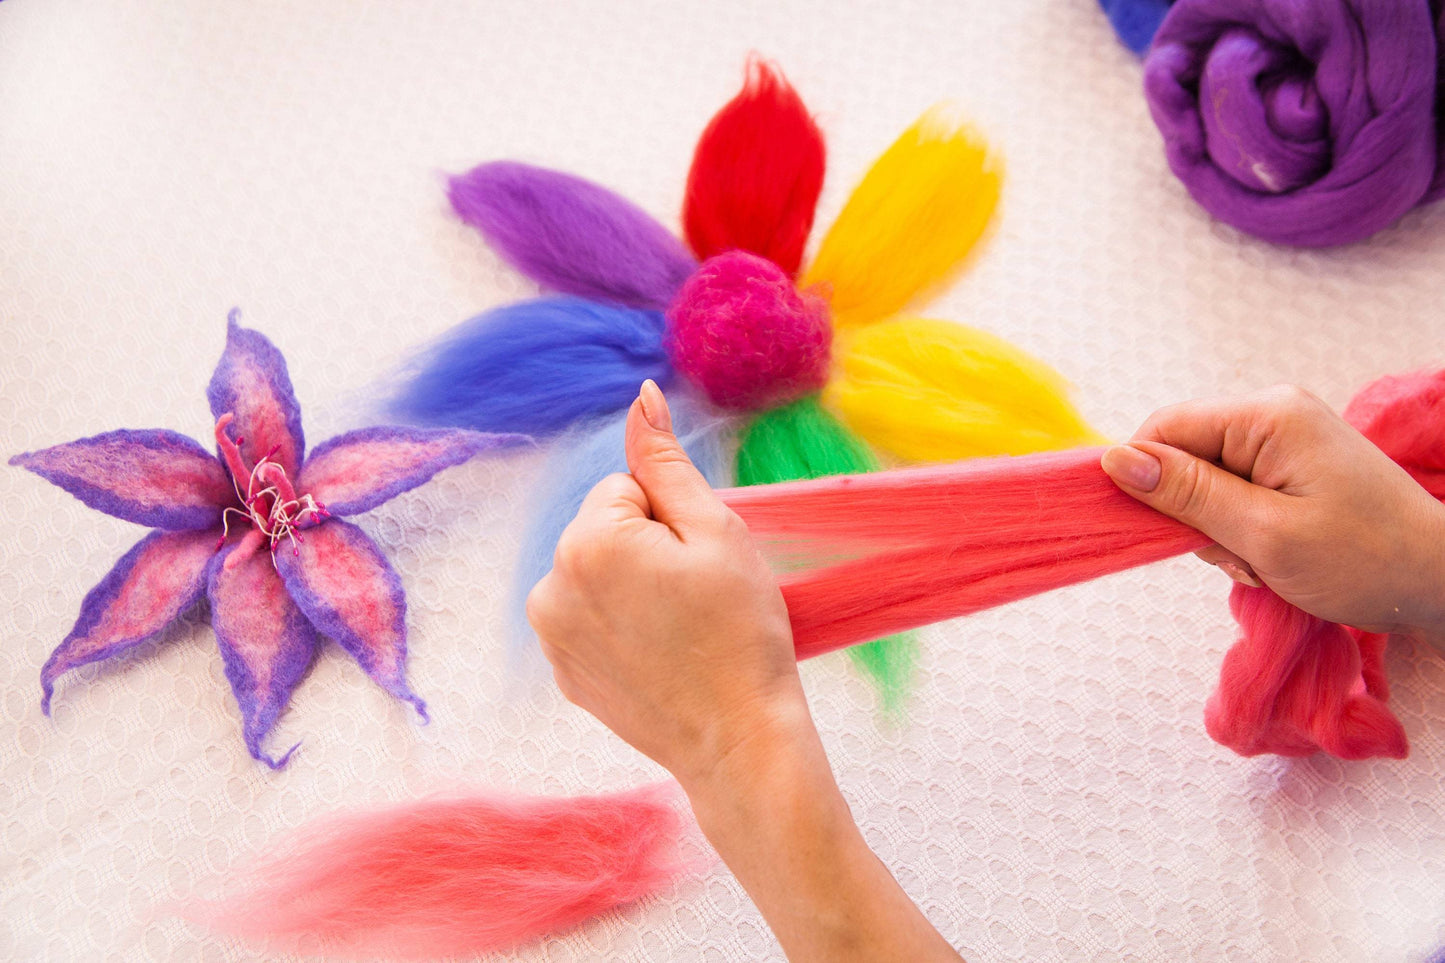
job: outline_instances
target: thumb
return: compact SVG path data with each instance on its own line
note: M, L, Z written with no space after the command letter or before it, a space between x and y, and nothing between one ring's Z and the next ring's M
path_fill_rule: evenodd
M705 522L716 515L721 505L707 481L692 463L673 432L670 410L660 388L649 378L644 383L627 416L624 447L628 469L647 498L653 518L681 534L685 529Z
M1247 560L1269 512L1273 511L1272 501L1286 496L1252 483L1192 454L1160 443L1137 441L1109 448L1101 458L1101 467L1123 491L1158 511L1203 532L1221 546Z

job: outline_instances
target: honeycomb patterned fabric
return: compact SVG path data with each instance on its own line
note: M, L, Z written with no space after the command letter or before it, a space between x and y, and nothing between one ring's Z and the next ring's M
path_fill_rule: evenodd
M1063 370L1093 425L1121 437L1161 404L1292 380L1340 405L1371 377L1445 359L1445 207L1423 210L1363 245L1321 253L1276 249L1209 221L1170 174L1140 91L1140 69L1091 0L637 2L211 3L200 0L8 0L0 8L0 442L6 456L119 427L166 428L205 439L211 427L198 398L224 343L226 311L235 305L286 354L313 439L356 427L402 350L482 310L536 293L447 212L440 174L504 156L575 172L614 188L675 228L691 151L706 118L737 89L749 50L774 56L820 118L837 171L856 171L928 104L950 97L1003 151L1009 171L998 231L933 312L1001 334ZM803 667L818 722L852 808L881 859L965 957L990 960L1425 961L1445 942L1445 658L1421 645L1395 644L1387 663L1413 754L1405 761L1242 759L1208 741L1201 712L1233 633L1224 576L1188 558L1138 570L924 631L917 690L905 719L881 722L869 688L836 656ZM250 759L203 608L130 656L61 679L51 720L40 715L39 667L73 623L83 594L141 534L15 467L0 473L0 960L237 961L264 957L165 916L165 904L205 887L306 820L339 807L397 800L469 783L532 793L582 793L638 784L660 772L557 695L539 661L509 654L507 598L520 524L544 458L527 452L478 459L357 519L399 570L410 601L410 683L433 713L426 728L328 643L277 726L273 744L302 746L279 774ZM734 879L718 864L660 897L511 955L514 960L778 960L778 946ZM836 217L849 184L827 182L818 221Z

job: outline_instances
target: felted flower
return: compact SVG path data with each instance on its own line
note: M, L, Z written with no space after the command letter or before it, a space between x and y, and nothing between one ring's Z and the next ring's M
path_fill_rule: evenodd
M384 690L411 704L425 721L427 708L406 683L406 600L400 581L375 541L341 517L369 510L480 453L522 440L516 435L490 435L463 429L367 428L330 439L306 455L299 409L283 356L262 334L241 327L233 310L224 352L208 386L218 456L189 438L167 430L119 430L11 458L10 464L26 468L108 515L153 527L86 596L74 627L41 669L42 708L48 716L56 679L75 668L122 654L152 637L206 594L220 654L242 715L244 742L253 757L278 769L297 747L275 760L261 746L313 658L321 633L338 642Z
M1063 380L1039 361L981 331L907 314L951 279L989 225L1000 191L999 166L980 137L931 110L901 136L862 179L805 269L804 255L823 181L825 149L822 135L793 88L770 66L754 61L744 90L715 116L702 135L688 176L683 217L687 246L645 212L605 188L568 174L508 161L489 162L450 180L452 208L513 266L556 295L498 308L457 327L424 352L394 403L394 412L414 421L551 435L592 418L621 418L645 378L682 390L684 435L690 411L711 425L709 406L741 427L735 475L741 485L873 470L881 453L906 460L939 460L1070 447L1098 440L1067 400ZM568 442L592 459L559 456L567 483L556 487L525 556L545 565L557 532L587 489L620 460L620 446L600 459L596 444ZM715 465L702 465L715 483L727 483ZM880 655L876 647L859 651L865 662Z
M1445 9L1427 0L1175 0L1154 37L1145 66L1145 90L1151 112L1165 140L1170 166L1198 203L1220 220L1269 241L1314 248L1360 241L1396 222L1413 207L1445 197L1445 101L1440 92L1440 63L1445 44Z

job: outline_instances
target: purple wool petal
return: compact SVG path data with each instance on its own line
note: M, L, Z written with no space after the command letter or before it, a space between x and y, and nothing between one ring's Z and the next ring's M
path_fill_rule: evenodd
M404 492L424 484L439 471L464 462L481 453L531 441L525 435L484 433L460 429L432 429L389 427L370 427L332 438L315 449L301 470L297 485L299 491L310 495L333 515L347 515L367 511Z
M227 344L208 386L207 394L213 416L218 419L228 412L235 416L229 430L230 437L240 440L239 449L246 465L253 466L268 454L293 478L304 457L304 442L299 405L296 400L284 357L261 333L239 326L239 309L233 309L229 316ZM244 486L246 479L237 479Z
M638 307L663 310L696 264L679 239L639 207L599 185L568 174L514 162L500 161L484 164L450 179L449 198L460 219L478 229L510 264L549 290Z
M198 600L205 587L205 573L215 553L217 531L152 532L131 548L84 598L76 624L41 669L42 710L48 716L55 680L70 670L120 654L155 635Z
M223 508L236 500L232 484L219 461L191 438L166 430L118 430L10 458L10 465L26 468L80 499L86 505L116 517L147 526L170 530L210 529L220 524Z
M235 542L225 547L210 567L207 589L212 611L212 624L225 669L243 718L243 738L252 757L276 770L284 766L298 746L294 745L278 760L266 754L261 745L289 701L291 693L312 662L318 634L285 589L267 550L256 551Z
M1247 232L1276 243L1318 247L1357 242L1392 224L1427 197L1441 160L1436 117L1438 47L1436 18L1428 0L1177 0L1156 35L1144 69L1149 108L1165 140L1170 165L1194 198L1213 215Z
M424 702L411 691L405 680L406 641L405 596L399 579L377 545L359 527L340 520L332 520L303 533L296 546L282 545L275 553L276 568L293 599L316 628L340 644L384 690L413 705L424 720L429 719Z

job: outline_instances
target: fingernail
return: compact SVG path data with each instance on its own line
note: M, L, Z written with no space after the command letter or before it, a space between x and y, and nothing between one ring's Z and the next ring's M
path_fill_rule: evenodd
M1162 467L1158 459L1139 449L1126 445L1118 445L1107 450L1101 460L1102 467L1114 480L1126 486L1146 493L1154 491L1160 482Z
M639 401L642 407L644 416L650 426L657 430L672 431L670 411L664 396L657 384L651 379L645 379L639 393Z
M1257 588L1262 587L1262 583L1254 576L1236 564L1229 562L1219 562L1218 567L1233 580L1249 586Z

